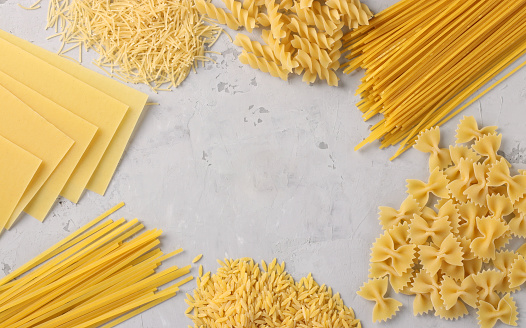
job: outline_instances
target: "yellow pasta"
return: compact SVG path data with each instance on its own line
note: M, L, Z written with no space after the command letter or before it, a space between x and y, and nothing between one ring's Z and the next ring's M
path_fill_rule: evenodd
M495 259L492 260L492 264L499 270L505 274L504 280L500 286L498 286L498 292L503 293L514 292L520 289L519 285L511 287L510 278L511 270L515 261L519 258L519 254L508 250L503 250L505 251L500 251L496 253Z
M385 231L396 225L402 222L408 222L412 219L414 214L420 214L420 206L416 200L410 195L402 202L399 210L390 207L384 206L379 206L379 221Z
M160 0L154 0L139 3L127 0L110 1L92 0L51 0L49 6L47 27L54 27L63 44L60 51L62 55L76 48L79 48L79 61L81 61L82 49L93 49L100 55L94 63L112 76L126 82L148 84L154 91L170 89L179 85L197 65L210 60L206 55L206 48L216 41L222 30L218 26L205 24L202 13L213 15L220 21L234 28L239 25L238 21L230 15L216 9L204 0L187 0L176 2L167 2Z
M285 80L289 79L287 73L303 74L302 80L307 83L313 83L318 79L326 81L329 86L337 86L339 79L335 72L340 66L340 60L343 44L341 40L344 33L342 29L346 25L353 28L363 24L367 24L372 15L368 7L357 0L344 1L334 0L326 2L318 0L286 0L278 2L274 0L241 1L231 0L223 0L227 8L233 13L228 13L223 9L214 7L211 3L204 0L196 0L196 6L201 14L205 14L234 29L242 24L250 33L255 26L264 27L261 34L264 43L272 49L274 56L270 57L265 48L244 36L237 38L235 44L242 47L244 51L239 58L242 63Z
M501 237L507 232L509 228L504 221L499 218L491 217L487 217L483 218L477 218L476 221L478 231L483 235L480 237L474 238L470 246L475 255L485 260L490 259L495 259L495 252L496 248L495 244L495 240Z
M473 116L467 116L469 117L464 116L464 118L460 120L457 131L456 138L456 143L466 143L472 141L473 139L478 140L482 137L489 134L496 134L497 126L492 126L484 127L481 129L478 128L478 124Z
M518 175L511 177L507 161L501 159L492 166L490 168L488 174L488 186L492 187L496 187L506 185L507 189L507 194L511 202L515 202L522 198L526 192L526 175Z
M380 207L380 223L384 231L373 244L368 278L379 284L381 279L397 293L414 295L413 308L414 315L419 315L433 311L435 316L449 320L458 319L469 313L468 308L475 308L479 316L479 324L483 327L492 327L498 320L515 325L517 321L515 305L509 293L518 292L526 281L526 242L516 251L505 248L513 237L526 237L525 209L526 189L522 182L526 172L520 169L518 175L511 175L511 164L497 154L502 136L496 133L497 127L479 128L474 117L464 117L459 123L457 131L457 145L439 149L440 133L437 127L422 132L414 147L430 155L430 176L427 182L416 180L408 180L407 197L398 209L390 207ZM379 299L378 294L367 294L368 299ZM384 318L391 318L394 312Z
M446 216L439 218L439 219L428 222L420 216L415 214L409 226L409 236L411 243L418 245L426 245L429 238L432 242L438 245L452 232L451 224L448 217Z
M119 204L28 263L0 280L0 321L4 327L90 327L105 324L110 327L131 317L176 295L180 286L193 278L187 277L160 291L160 287L190 273L190 266L182 268L172 267L160 272L155 272L163 261L181 252L181 249L165 255L157 248L162 231L156 229L137 235L145 227L137 219L127 222L123 218L117 221L109 220L97 226L98 223L123 205Z
M285 270L285 263L278 264L276 259L267 264L263 260L260 266L248 257L242 259L218 261L220 266L216 274L206 273L196 279L197 286L192 295L187 294L186 302L189 306L185 313L193 321L196 328L202 327L217 328L246 327L262 328L295 327L314 327L320 323L328 324L333 327L357 328L361 326L360 320L356 319L352 309L344 305L339 293L333 294L332 288L316 283L311 274L296 282Z
M506 294L503 298L499 300L498 305L495 307L490 303L483 301L480 302L479 309L477 313L478 317L479 324L481 328L490 328L494 327L499 320L508 325L517 326L518 314L517 307L510 294Z
M374 301L375 305L373 309L373 322L380 321L384 321L391 318L399 309L402 305L402 303L394 299L385 297L386 291L387 293L388 282L386 277L378 279L373 279L365 283L360 289L357 293L362 297L368 300Z
M365 76L357 92L363 98L357 105L366 121L379 114L384 117L371 128L370 135L357 145L356 150L375 140L381 140L381 149L393 145L400 145L392 160L413 145L419 133L434 126L443 124L504 80L500 80L465 105L456 110L462 103L526 52L526 40L523 32L526 27L526 2L513 0L497 1L472 0L460 1L438 0L434 1L416 0L402 0L396 4L377 14L367 25L363 25L345 35L346 49L349 53L344 72L349 73L360 68L365 69Z
M440 136L440 130L436 127L431 129L421 132L415 142L414 148L422 152L426 153L430 153L429 164L430 170L434 169L435 167L439 167L440 170L450 165L451 157L449 149L445 148L439 148Z
M404 245L396 248L392 237L388 234L384 234L373 244L371 256L371 262L376 263L389 261L389 262L399 276L412 267L415 252L415 244Z
M411 179L407 179L407 192L414 197L421 206L425 206L428 201L430 193L442 198L448 198L448 190L445 188L448 186L448 182L447 178L444 173L437 168L435 168L431 173L428 182L426 183L419 180Z

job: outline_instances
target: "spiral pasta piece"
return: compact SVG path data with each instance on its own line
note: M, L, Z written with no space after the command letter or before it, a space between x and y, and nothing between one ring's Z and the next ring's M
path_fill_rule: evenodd
M285 44L281 43L279 40L275 39L271 32L265 29L262 33L262 38L269 46L272 50L277 60L282 66L285 69L290 72L292 72L292 69L299 65L296 61L292 59L292 53L287 49Z
M247 64L254 68L259 69L264 72L269 73L274 77L278 77L284 80L288 80L288 71L285 69L277 65L275 62L269 61L262 57L258 57L252 53L249 53L245 50L243 50L241 56L240 54L239 59L243 64Z
M268 17L273 37L279 40L280 39L286 37L286 32L283 27L284 27L285 23L281 16L283 16L279 11L279 6L272 0L266 0L265 5L267 9Z
M226 24L230 29L237 30L241 24L240 23L233 14L225 12L223 9L216 7L210 3L204 0L195 0L196 8L200 13L218 21L221 24Z
M306 52L299 48L297 55L293 58L300 64L301 68L306 70L305 75L309 72L309 76L316 78L316 76L323 80L326 80L330 86L337 86L339 79L336 75L334 71L328 69L323 67L320 62L314 59Z
M327 68L332 62L330 57L326 50L322 49L315 43L311 43L308 39L302 38L298 35L294 35L294 38L291 43L294 48L302 50L310 54L312 58L319 61L323 68Z
M309 40L309 42L317 44L320 48L324 49L328 49L338 40L343 36L343 32L341 30L335 33L329 37L324 33L317 32L316 28L310 26L296 17L292 17L289 24L287 26L291 31L298 34L302 38Z
M238 33L234 41L234 44L241 47L248 52L251 52L258 57L262 57L266 60L271 61L276 61L278 60L273 51L271 47L267 45L263 45L256 41L252 41L248 36Z
M233 0L223 0L227 8L231 11L233 16L237 19L240 24L246 28L248 32L252 32L253 28L255 28L256 24L256 20L255 16L252 16L248 10L243 8L243 4L241 2Z
M361 25L368 25L369 19L372 15L368 7L364 5L358 0L328 0L326 3L328 7L338 10L341 15L343 15L345 23L350 28L356 28Z
M325 31L329 36L333 35L337 30L341 29L341 25L339 25L339 22L336 22L329 17L327 17L327 12L325 15L316 13L312 8L305 8L303 9L298 6L294 6L292 9L300 19L310 25L314 26L320 30Z

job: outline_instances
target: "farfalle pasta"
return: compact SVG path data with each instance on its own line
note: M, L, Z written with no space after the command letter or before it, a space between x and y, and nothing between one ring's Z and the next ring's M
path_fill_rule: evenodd
M489 303L484 301L480 301L477 314L478 314L478 321L481 328L490 328L494 327L499 320L508 325L517 326L518 317L518 313L516 305L513 299L510 294L506 294L503 298L499 300L498 304L496 307Z
M501 159L489 168L488 175L488 186L492 187L496 187L506 185L507 189L507 194L511 202L515 202L522 198L526 192L526 175L520 175L511 176L507 161L505 159Z
M384 206L379 206L379 221L385 231L396 225L402 222L408 222L412 219L414 214L420 214L421 207L415 199L410 195L402 202L399 210L390 207Z
M449 194L447 188L448 180L445 174L436 167L431 173L428 182L426 183L422 181L414 179L407 179L407 190L408 194L414 197L420 205L424 206L428 202L430 193L442 198L447 198Z
M422 131L414 147L430 155L428 182L407 179L407 196L398 209L384 206L379 207L379 220L384 232L372 246L369 279L386 279L383 283L392 286L393 292L414 295L413 312L415 316L433 312L435 316L449 320L461 318L469 313L469 308L475 308L480 327L491 328L499 321L511 325L518 325L517 310L512 294L519 291L526 282L526 242L516 251L505 248L513 237L526 238L526 170L519 170L518 174L512 174L511 164L498 153L502 138L495 127L479 128L474 117L464 117L458 126L456 145L445 148L439 148L440 136L439 128Z
M385 276L384 278L379 278L373 279L369 281L362 286L358 292L358 295L368 300L376 302L375 303L372 316L373 318L373 322L380 321L384 321L391 318L399 309L402 305L402 303L394 299L385 297L388 287L388 280Z
M415 148L422 152L426 153L430 153L429 162L430 171L437 167L441 169L448 167L451 162L451 155L449 149L445 148L439 148L440 136L440 131L438 127L436 127L425 131L419 135L415 142L414 148Z

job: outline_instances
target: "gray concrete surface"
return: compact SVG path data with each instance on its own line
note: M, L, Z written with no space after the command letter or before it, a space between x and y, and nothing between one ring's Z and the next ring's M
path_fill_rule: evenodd
M257 260L277 258L286 262L288 271L298 279L312 271L315 279L341 293L346 305L353 307L365 328L382 327L404 328L410 326L435 327L477 327L475 314L454 322L447 322L429 315L413 318L411 297L396 295L405 304L398 316L386 324L373 324L371 320L372 305L355 294L367 277L371 244L381 231L377 218L378 205L397 207L405 197L405 179L427 177L427 158L413 149L392 163L388 160L395 149L380 150L374 144L356 153L352 148L367 135L369 123L363 123L355 104L360 99L354 95L362 73L340 74L341 82L337 88L318 83L311 86L305 84L296 76L285 82L241 64L236 58L240 51L223 35L212 50L223 53L213 56L217 64L210 63L193 74L176 90L155 95L143 86L134 86L150 95L150 101L161 103L146 110L105 196L86 192L77 206L60 198L43 225L27 215L0 238L0 277L4 276L114 204L123 201L128 204L117 216L141 219L148 228L164 229L163 250L170 250L183 247L186 252L169 262L184 265L200 252L205 270L216 271L216 258L252 257ZM503 136L502 152L519 168L526 168L526 70L522 70L465 111L463 115L474 115L480 123L499 126ZM17 2L30 6L28 0L0 0L0 28L52 51L59 49L58 40L45 40L54 31L45 31L47 0L43 1L41 10L28 11L18 8ZM184 293L196 286L193 282L186 285L180 295L118 326L147 328L184 327L192 323L185 316ZM520 326L526 326L526 293L520 292L514 296L520 309ZM454 119L443 128L445 144L452 142L458 119ZM368 0L367 4L376 12L396 2L392 0ZM90 62L88 53L82 65L100 71Z

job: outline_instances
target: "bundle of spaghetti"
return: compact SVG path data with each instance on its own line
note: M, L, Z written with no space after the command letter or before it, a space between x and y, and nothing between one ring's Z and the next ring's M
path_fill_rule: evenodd
M206 0L196 0L197 9L204 15L237 30L239 26L244 26L250 33L254 27L262 27L262 38L265 44L251 40L247 35L237 34L234 44L243 48L242 54L238 57L242 63L287 81L289 73L303 74L303 82L312 83L318 79L326 81L329 86L337 86L339 79L335 73L340 66L341 49L343 44L341 39L344 33L344 28L355 28L361 25L366 26L373 14L366 5L359 0L337 0L321 1L315 0L305 1L287 0L279 2L273 0L247 1L223 0L230 13L214 5Z
M367 26L361 26L344 36L348 62L344 64L344 72L349 73L359 68L365 69L365 76L357 92L363 98L357 105L366 121L380 113L384 117L376 124L372 126L370 135L356 146L356 150L375 140L381 140L381 148L399 144L399 149L391 159L395 158L413 145L419 132L446 123L449 119L481 97L526 64L521 65L463 106L458 108L465 101L519 58L526 53L526 0L485 1L481 0L403 0L376 15Z
M174 266L158 272L157 268L167 259L181 252L182 248L166 255L158 248L161 231L156 229L137 234L145 227L135 219L128 222L124 219L101 221L124 205L122 203L92 221L15 271L0 280L0 322L2 327L100 327L112 327L176 295L181 285L193 279L191 276L181 279L190 272L190 266L180 268ZM176 283L161 290L160 287L179 278Z
M222 29L214 25L207 24L196 8L193 0L170 1L156 0L141 2L130 0L105 1L99 0L51 0L48 9L48 27L54 27L56 32L52 37L59 36L62 42L62 46L59 52L62 56L76 48L79 52L79 61L82 61L82 49L94 49L100 56L94 63L111 76L126 82L148 84L154 90L168 90L181 84L192 69L195 70L199 62L203 63L211 60L207 55L207 50L217 39Z

